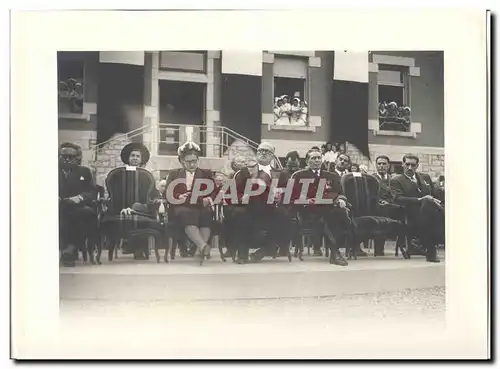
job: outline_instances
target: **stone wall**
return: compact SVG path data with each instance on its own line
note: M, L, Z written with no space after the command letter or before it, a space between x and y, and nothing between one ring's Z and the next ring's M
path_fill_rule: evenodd
M124 165L121 160L120 154L123 147L131 142L127 135L120 136L121 135L115 135L110 142L106 144L98 151L97 156L97 160L89 161L89 167L92 167L96 169L96 180L97 184L104 186L106 175L113 169Z
M380 155L386 155L393 161L401 162L404 154L409 153L415 154L419 159L419 166L418 171L424 173L429 174L432 180L437 180L439 176L445 174L445 162L444 149L439 151L431 148L433 150L428 150L424 147L411 147L413 146L404 147L403 151L400 147L391 147L387 145L370 145L371 161L365 157L352 145L348 145L348 149L347 152L351 159L351 163L363 164L367 166L369 173L373 173L376 169L375 162L376 157Z

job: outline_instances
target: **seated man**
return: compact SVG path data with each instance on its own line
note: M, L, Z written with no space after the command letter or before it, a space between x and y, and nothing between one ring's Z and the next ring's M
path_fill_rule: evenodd
M285 163L286 167L284 170L288 175L289 176L290 176L295 172L300 169L300 157L297 151L291 151L286 155L285 159Z
M89 226L93 223L97 215L95 210L92 206L94 191L92 176L90 169L86 167L78 165L79 146L69 143L64 143L60 145L59 156L59 223L61 258L62 265L69 267L75 266L75 260L77 259L79 250L86 250L85 242L92 230Z
M439 262L436 249L436 245L442 242L444 238L444 221L445 211L440 201L433 196L434 187L432 181L428 175L417 172L419 163L419 159L416 155L410 154L406 154L403 158L403 166L404 174L398 175L391 179L390 185L395 197L394 203L404 206L406 214L411 227L414 227L415 231L426 251L426 258L428 262Z
M338 174L321 169L322 163L321 152L316 150L309 150L306 155L307 168L299 171L295 172L292 178L294 182L294 188L291 200L302 218L313 218L313 222L317 227L316 232L319 238L325 233L324 228L326 223L326 225L337 241L333 246L331 260L333 264L344 266L347 265L347 261L343 258L338 249L346 243L345 233L350 227L350 221L347 214L347 200L341 195L342 189ZM332 200L332 204L315 204L321 180L325 182L324 193L319 194L322 199L328 199ZM298 204L304 191L308 205ZM310 180L314 180L307 189L304 189L305 183L301 183L301 180ZM315 244L316 252L319 242L317 239Z
M377 157L375 162L377 170L373 175L378 179L380 186L379 201L379 205L380 216L403 221L404 219L404 210L401 206L394 204L394 194L390 186L390 176L388 172L390 160L387 156L383 155ZM374 238L374 256L384 256L384 248L386 240L384 237L379 236Z
M253 166L249 166L239 171L234 177L238 191L239 200L245 208L247 229L254 229L253 234L262 230L267 231L267 243L258 249L252 256L252 260L256 261L260 260L265 256L270 256L275 255L277 246L282 256L288 251L290 239L291 218L288 207L280 205L278 202L270 203L268 201L272 187L272 181L275 180L277 185L275 189L275 193L271 194L271 198L275 195L277 200L279 194L286 185L289 177L286 172L270 167L274 157L275 146L265 142L260 144L257 150L257 163ZM263 181L264 186L262 194L255 195L245 192L247 181L254 177ZM244 263L247 259L248 248L239 250L240 257L239 262Z
M333 172L337 174L342 178L346 174L348 173L351 166L351 161L350 157L346 154L339 151L335 161L334 166ZM362 257L367 256L366 252L362 250L360 245L357 244L352 246L357 257ZM346 242L351 243L352 241L349 237Z

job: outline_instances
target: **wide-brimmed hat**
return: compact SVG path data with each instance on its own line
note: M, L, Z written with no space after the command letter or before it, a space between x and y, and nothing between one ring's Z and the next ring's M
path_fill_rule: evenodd
M120 155L121 157L122 162L127 165L129 164L129 158L132 151L140 151L141 153L141 165L146 165L150 158L150 153L146 146L141 143L136 142L132 142L132 143L127 144L122 150Z

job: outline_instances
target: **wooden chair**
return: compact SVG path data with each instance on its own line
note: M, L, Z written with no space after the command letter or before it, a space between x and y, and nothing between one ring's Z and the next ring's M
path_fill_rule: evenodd
M155 188L155 180L152 174L148 170L141 168L120 167L113 170L109 173L106 179L106 185L109 196L108 209L101 220L101 232L111 239L127 239L130 243L139 238L148 237L148 247L146 256L149 257L149 249L153 247L158 263L160 260L159 251L163 238L163 230L159 221L158 222L156 212L151 205L151 197ZM141 209L136 211L131 215L124 215L120 214L122 209L131 207L135 204L142 205ZM113 241L109 246L108 260L112 262L115 245Z
M399 237L396 243L396 251L399 249L406 260L408 258L407 243L401 244L400 240L406 240L406 224L402 221L397 219L393 219L380 215L379 195L380 185L378 181L374 176L364 173L348 173L343 176L341 180L343 191L349 202L352 205L350 215L352 221L353 245L358 244L368 238L372 238L378 236L384 236L386 237L395 236ZM355 251L349 248L348 253L349 260L353 257L356 259Z

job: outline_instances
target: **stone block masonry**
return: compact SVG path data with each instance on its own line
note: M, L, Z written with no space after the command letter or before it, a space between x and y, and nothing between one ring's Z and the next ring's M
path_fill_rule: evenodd
M440 153L436 153L436 148L432 148L405 146L377 145L370 145L371 160L365 157L352 145L348 145L347 153L350 157L352 162L360 165L363 164L368 167L368 172L372 173L376 171L375 160L380 155L385 155L389 157L391 161L401 162L405 153L411 153L417 155L419 158L419 172L429 174L432 180L436 181L440 175L445 175L445 163L444 154Z

